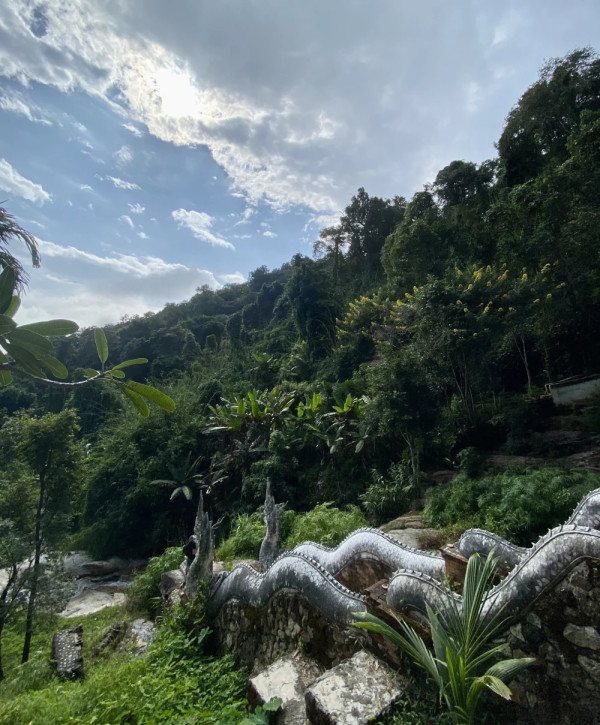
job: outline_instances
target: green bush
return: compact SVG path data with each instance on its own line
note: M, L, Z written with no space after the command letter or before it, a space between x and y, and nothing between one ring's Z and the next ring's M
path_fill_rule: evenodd
M146 612L153 617L159 612L161 604L161 597L159 587L162 573L178 568L184 558L182 547L172 547L165 550L163 554L150 560L145 570L137 575L133 583L127 590L127 602L129 610L136 610Z
M345 511L334 507L330 503L324 503L317 506L305 514L296 516L290 534L285 541L285 549L291 549L305 541L310 541L332 547L336 546L348 535L357 529L368 525L364 516L357 506L349 506Z
M449 529L456 533L472 527L482 527L522 545L528 545L535 541L550 528L565 522L583 496L600 485L600 475L586 471L561 469L554 466L542 469L517 472L508 470L500 474L476 480L462 474L456 477L450 485L434 489L431 493L424 511L424 520L432 526Z
M323 503L303 515L283 508L281 520L281 537L283 548L290 549L305 541L312 541L328 546L335 546L356 529L367 526L367 521L358 507L352 506L345 510L333 507L331 503ZM267 530L263 522L263 511L262 507L251 515L237 515L230 535L218 546L215 556L217 560L228 562L244 558L258 559L261 543Z
M373 471L373 481L360 497L361 503L369 519L376 524L380 524L398 516L408 511L412 504L415 492L413 477L405 461L391 465L386 476L379 475L376 471Z
M263 521L263 513L262 508L251 514L238 514L234 520L230 534L216 549L215 558L220 561L225 561L229 562L235 559L257 559L262 541L265 535L266 527Z

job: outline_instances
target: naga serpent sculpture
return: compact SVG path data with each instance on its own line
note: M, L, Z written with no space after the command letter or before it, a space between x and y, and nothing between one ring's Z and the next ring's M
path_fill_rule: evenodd
M528 548L516 546L496 534L480 529L474 528L466 531L460 538L456 548L467 558L475 553L485 556L493 549L503 565L509 570L516 566L528 552ZM573 525L581 527L600 528L600 489L595 489L586 495L576 507L572 514L564 525Z
M482 616L493 616L501 611L507 623L528 611L542 595L548 591L573 568L584 560L600 560L600 530L566 524L551 530L536 543L519 562L506 578L488 592L482 608ZM390 579L387 600L393 609L414 608L424 611L426 602L431 607L441 609L445 608L448 596L454 596L457 605L462 607L462 596L456 594L452 595L436 580L420 572L401 569Z
M195 557L190 566L186 576L185 585L186 593L189 599L193 599L196 594L201 581L208 576L212 575L214 555L214 537L212 524L207 513L204 512L203 503L203 495L201 491L194 528L194 534L197 544L197 552Z
M399 569L415 569L441 580L445 572L445 563L441 556L409 547L400 543L380 530L369 528L361 528L350 534L335 548L329 548L310 542L305 542L295 547L293 552L303 554L313 559L334 576L353 563L365 559L374 560L383 564L390 574Z
M343 586L334 577L350 564L366 559L377 560L391 571L396 570L389 582L387 602L395 610L410 608L424 610L426 603L441 610L447 606L448 596L453 596L458 607L462 607L462 596L450 593L440 582L444 572L443 557L404 546L382 532L374 529L360 529L347 537L338 547L332 549L308 542L301 544L290 552L284 552L261 574L247 565L237 565L229 574L223 573L213 578L207 605L213 615L229 600L237 599L253 607L264 607L278 590L293 590L302 594L326 618L338 623L351 622L354 612L365 610L365 598ZM550 531L529 549L516 547L490 532L471 530L462 536L458 547L463 554L479 553L486 554L493 548L512 568L508 576L488 592L483 608L483 616L492 615L501 610L508 623L525 612L575 566L583 560L600 560L600 488L586 496L577 507L567 523ZM272 550L279 545L272 538L269 545Z
M207 603L209 613L214 614L229 600L236 599L256 608L265 606L276 592L283 590L291 590L299 592L327 619L342 624L351 621L354 612L365 611L365 598L349 590L338 582L314 560L295 552L289 552L280 556L265 573L261 574L247 564L241 564L235 567L228 576L222 576L213 580Z

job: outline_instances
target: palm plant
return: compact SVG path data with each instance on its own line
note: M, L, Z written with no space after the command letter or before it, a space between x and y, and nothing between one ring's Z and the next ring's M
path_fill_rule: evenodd
M433 644L432 653L424 641L405 621L400 621L401 632L397 631L377 617L366 612L356 614L356 626L381 634L389 639L431 677L439 689L440 700L445 702L451 716L456 723L475 723L475 712L482 694L488 689L508 700L512 695L507 683L528 666L535 658L497 660L504 646L491 643L507 622L501 613L490 616L483 615L483 607L487 592L491 585L497 561L492 551L484 561L477 555L473 555L468 562L462 599L447 586L442 607L437 611L426 605Z
M196 459L190 464L191 453L189 451L185 461L178 465L166 464L173 479L155 479L150 482L151 485L157 485L174 489L170 496L170 500L172 500L182 493L188 501L192 499L192 487L190 484L198 483L202 480L202 476L195 474L195 470L199 462L200 457Z

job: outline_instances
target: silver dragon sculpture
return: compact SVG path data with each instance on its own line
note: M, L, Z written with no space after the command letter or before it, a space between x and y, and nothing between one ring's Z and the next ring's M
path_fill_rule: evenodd
M364 560L378 561L390 574L387 598L388 605L395 610L424 610L426 603L435 608L446 607L448 591L443 585L444 561L441 556L404 546L379 530L360 529L351 534L337 547L329 548L307 541L290 551L279 552L279 525L271 514L276 508L269 485L265 503L265 520L271 521L261 551L262 574L245 563L238 565L229 573L222 573L212 578L207 607L215 615L226 602L235 599L255 608L266 606L275 593L284 590L298 591L326 618L337 623L347 623L353 620L353 614L366 608L364 597L342 585L336 578L346 567ZM521 616L574 567L583 560L600 560L600 488L583 499L566 523L550 531L530 548L517 547L489 532L473 529L461 536L458 547L463 555L486 554L493 548L509 571L508 576L488 592L484 606L484 614L492 614L501 610L508 622ZM212 528L200 505L197 520L197 535L210 537L208 544L202 544L199 536L199 551L212 553ZM210 572L203 554L204 565L198 562L197 567L205 576ZM457 605L462 607L462 596L454 594Z

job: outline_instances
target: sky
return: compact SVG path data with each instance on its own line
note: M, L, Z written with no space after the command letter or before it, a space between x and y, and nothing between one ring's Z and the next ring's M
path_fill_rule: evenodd
M51 318L72 318L82 326L103 325L189 299L203 284L215 288L243 281L260 265L275 269L298 253L309 255L321 229L335 222L360 186L376 197L411 196L455 158L479 163L492 157L508 111L537 77L543 62L588 45L600 51L600 4L595 0L421 0L40 0L3 0L0 16L0 204L39 240L43 266L30 272L30 285L17 317L19 324Z

